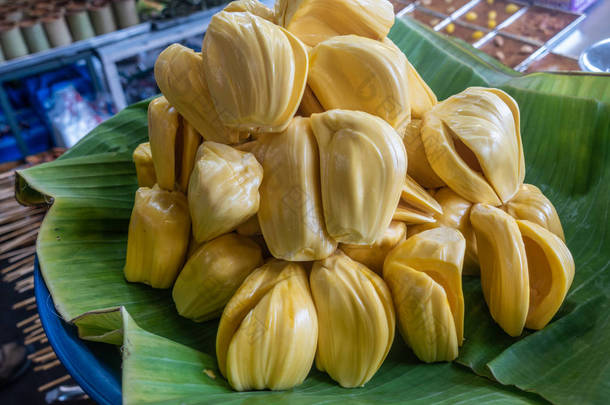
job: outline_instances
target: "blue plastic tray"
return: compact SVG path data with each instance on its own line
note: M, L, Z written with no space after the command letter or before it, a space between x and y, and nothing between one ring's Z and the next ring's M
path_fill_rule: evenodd
M76 328L62 320L55 310L53 302L40 271L37 257L34 270L35 293L40 319L49 341L59 359L73 378L94 401L101 405L118 405L122 404L121 383L121 358L119 349L115 346L97 343L86 342L78 338Z

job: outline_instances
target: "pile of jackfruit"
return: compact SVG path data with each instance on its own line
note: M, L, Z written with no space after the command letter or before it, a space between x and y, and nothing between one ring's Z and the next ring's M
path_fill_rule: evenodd
M129 225L125 279L159 288L171 288L178 314L198 322L220 317L216 346L219 369L235 390L286 389L301 384L314 364L345 388L361 386L371 379L386 358L398 328L405 342L423 362L455 360L465 337L462 274L479 274L485 301L495 322L511 336L519 336L524 328L541 329L552 319L564 299L574 276L574 266L555 208L536 186L524 184L525 168L517 102L499 89L472 87L441 102L387 35L394 22L392 5L386 0L279 0L273 11L255 0L237 0L211 18L200 54L176 43L163 50L155 64L155 77L163 95L149 103L149 143L142 144L133 152L139 186Z

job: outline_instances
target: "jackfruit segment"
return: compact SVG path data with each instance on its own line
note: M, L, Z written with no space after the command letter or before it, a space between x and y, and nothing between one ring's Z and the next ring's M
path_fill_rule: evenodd
M204 37L202 49L204 73L211 97L221 122L227 127L252 133L280 132L286 129L300 104L306 84L308 69L308 56L304 44L286 30L262 18L247 12L231 12L221 11L213 16Z
M318 314L319 328L318 347L316 357L316 366L321 371L325 371L343 387L355 387L362 386L372 378L385 359L393 342L395 329L395 316L390 292L384 281L380 277L360 263L356 262L339 250L335 254L321 261L315 262L311 271L310 278L312 293Z
M334 37L319 44L311 50L308 83L324 110L339 109L363 111L380 117L394 127L399 134L403 134L405 128L410 120L411 111L408 87L408 63L404 54L397 48L378 41L353 35Z
M265 173L260 189L261 200L258 215L258 219L264 238L271 253L274 257L292 261L309 261L323 259L335 251L337 244L328 234L324 220L320 187L320 167L318 149L311 127L309 118L295 117L287 129L279 134L265 134L258 139L257 154L262 163Z
M435 172L448 186L463 197L473 202L479 202L497 206L510 200L517 192L524 174L522 145L519 130L515 126L519 118L514 116L517 107L513 99L499 90L472 87L439 103L423 115L421 135L428 161ZM508 101L515 105L507 105Z
M156 182L156 177L150 145L151 143L148 142L139 144L133 152L133 160L135 165L137 178L139 187L145 187L152 188Z
M239 151L227 145L206 141L198 149L195 165L190 178L188 192L189 206L193 226L192 231L196 240L201 243L219 236L233 230L258 212L260 200L259 189L263 176L263 169L256 159L252 154Z
M451 361L458 357L458 341L456 333L454 320L444 288L426 273L418 271L399 262L394 262L384 270L384 278L391 289L399 325L399 330L405 341L419 359L425 362Z
M525 220L517 220L524 244L528 262L530 294L530 304L525 326L530 329L542 329L548 324L559 309L565 298L573 280L575 266L570 251L560 238L538 224Z
M399 199L406 174L407 160L403 143L396 131L386 122L380 118L364 112L343 110L331 110L320 114L311 114L311 125L319 147L321 188L324 216L327 231L334 240L345 243L369 245L382 236L390 223Z
M229 233L212 240L199 247L189 258L177 278L172 291L172 296L178 312L182 316L193 320L197 322L201 322L219 317L226 304L248 275L263 263L260 246L245 236Z
M180 191L165 191L155 185L152 189L144 187L138 189L135 196L135 200L129 224L126 260L124 268L124 274L127 281L145 283L154 288L166 289L172 286L184 262L189 240L190 221L186 197Z
M470 220L476 236L483 294L493 318L503 330L511 336L519 336L524 328L530 303L528 262L524 243L516 220L500 209L484 204L476 204L471 209Z
M565 238L560 220L555 208L548 198L536 186L529 184L523 184L519 189L518 193L504 207L507 212L516 219L521 220L527 220L535 223L547 229L552 232L565 242Z
M402 265L407 266L420 272L424 272L443 288L452 314L458 346L463 343L464 303L462 288L462 270L465 248L465 240L461 233L456 229L445 227L440 227L422 232L409 238L397 246L386 258L387 265L391 268L392 263L398 262Z
M278 0L275 5L276 22L286 28L307 45L312 47L323 41L335 36L352 34L376 40L381 40L387 35L394 22L394 14L392 4L386 0L334 0L330 2L326 0Z
M344 253L354 260L364 265L370 269L381 275L383 270L383 264L386 256L395 246L406 238L406 234L407 228L404 222L392 221L381 238L377 240L371 245L364 245L342 244L339 247Z
M434 214L436 221L431 223L425 223L408 227L408 237L429 229L443 226L457 229L464 237L466 241L466 250L464 259L463 272L464 275L479 275L479 267L475 234L470 223L470 211L472 203L464 199L445 186L434 193L435 200L439 203L443 210L442 215Z
M239 131L224 126L214 105L211 97L203 68L203 61L201 53L196 53L191 49L180 44L171 44L158 57L154 67L154 73L156 82L164 96L175 108L205 140L228 144L237 143L240 139Z
M160 188L170 191L175 190L177 160L176 159L176 143L180 126L180 118L178 113L174 107L169 103L165 97L161 96L151 101L148 108L148 128L151 151L157 182Z
M420 133L422 120L414 118L406 127L404 134L403 140L408 157L408 175L412 177L417 183L426 188L438 188L446 185L436 174L428 162Z
M314 361L318 336L318 319L311 295L305 270L300 264L276 260L272 260L256 270L247 278L228 303L223 312L217 333L216 350L219 368L234 389L240 391L255 389L283 390L299 385L306 378Z

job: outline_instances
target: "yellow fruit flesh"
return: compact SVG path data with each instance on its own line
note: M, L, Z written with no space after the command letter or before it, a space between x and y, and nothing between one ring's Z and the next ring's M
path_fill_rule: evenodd
M481 283L484 296L492 316L502 329L511 336L519 336L522 332L527 316L529 305L529 285L528 266L525 247L516 221L506 213L496 208L482 204L477 204L471 208L471 222L476 234L477 245L481 274Z
M539 330L543 328L548 324L559 309L565 298L573 280L575 266L570 251L560 238L541 226L526 220L517 221L523 240L528 262L530 289L530 305L525 325L527 328Z

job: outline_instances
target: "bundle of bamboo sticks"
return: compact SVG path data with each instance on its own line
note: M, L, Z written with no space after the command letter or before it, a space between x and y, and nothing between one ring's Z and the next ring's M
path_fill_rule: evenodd
M38 386L38 392L46 392L61 384L66 383L71 380L71 376L64 371L56 378L58 368L61 364L49 343L41 323L34 294L34 264L37 234L47 208L43 207L25 207L18 204L14 197L14 170L0 174L0 262L5 264L0 270L0 280L9 285L23 298L12 305L12 310L18 311L26 317L17 323L17 328L21 330L23 336L24 344L36 348L27 358L34 363L34 372L47 373L52 380Z

